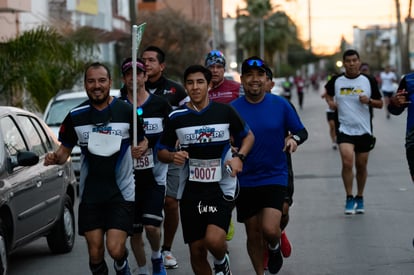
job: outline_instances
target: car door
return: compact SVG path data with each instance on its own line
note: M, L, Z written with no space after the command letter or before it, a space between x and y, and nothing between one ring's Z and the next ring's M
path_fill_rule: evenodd
M25 167L16 167L8 176L5 180L6 185L9 189L7 194L8 204L12 212L15 229L15 241L18 242L40 230L49 222L53 219L50 211L44 211L49 208L47 198L50 197L50 192L43 188L43 183L42 176L44 169L42 159L36 165ZM45 150L33 144L38 144L39 136L24 134L31 131L29 118L23 118L23 122L26 119L29 123L21 125L15 116L8 115L0 118L0 127L5 145L6 153L10 157L14 157L20 151L27 151L32 148L36 150L38 154L44 154ZM23 129L23 127L28 127L28 129ZM30 136L30 142L27 140ZM58 204L52 202L53 205ZM54 167L55 171L58 168Z
M36 218L31 225L36 226L35 228L42 228L50 224L56 220L59 214L62 204L60 203L65 193L64 167L60 165L44 166L43 164L46 153L54 150L52 143L38 118L27 115L18 114L17 118L27 140L29 151L35 152L39 157L39 162L30 168L33 172L33 183L35 187L33 191L33 197L34 201L32 207L27 214L32 215Z
M4 197L5 197L12 213L13 220L15 227L15 238L17 240L33 231L33 228L38 228L41 222L37 220L36 215L33 215L34 210L39 203L39 192L36 183L40 176L33 167L20 167L20 166L9 172L8 176L4 178L4 187L2 192L5 192ZM28 151L28 146L20 129L15 120L12 116L8 115L0 118L0 128L4 141L6 156L12 158L16 156L18 152L24 151Z

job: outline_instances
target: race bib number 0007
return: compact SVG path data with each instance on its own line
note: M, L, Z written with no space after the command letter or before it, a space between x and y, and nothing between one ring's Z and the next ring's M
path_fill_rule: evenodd
M221 159L189 159L189 181L206 182L217 182L221 180L222 176Z

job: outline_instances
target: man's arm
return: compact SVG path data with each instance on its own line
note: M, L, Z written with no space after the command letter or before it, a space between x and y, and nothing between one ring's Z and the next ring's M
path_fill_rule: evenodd
M232 169L232 175L233 177L237 175L237 173L241 172L243 168L243 163L248 154L253 146L255 138L253 133L250 129L248 133L243 139L242 139L240 148L239 148L238 152L233 153L233 158L229 160L224 164L229 165L230 165Z

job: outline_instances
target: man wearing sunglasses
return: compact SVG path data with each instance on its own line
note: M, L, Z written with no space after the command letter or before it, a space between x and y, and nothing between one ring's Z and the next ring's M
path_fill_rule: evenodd
M135 210L134 233L130 240L132 249L139 268L138 274L149 274L146 262L146 258L144 246L143 234L144 228L152 252L151 256L152 266L152 274L157 275L162 275L166 274L161 253L161 226L163 219L163 211L168 165L159 161L157 157L156 148L156 144L163 130L165 121L172 109L170 105L166 99L157 95L149 93L145 88L145 82L147 78L145 67L142 59L137 59L136 63L137 71L136 80L137 78L137 116L144 126L145 135L148 140L148 149L144 152L140 152L140 157L136 159L134 170L135 180ZM121 98L128 103L133 104L133 70L132 58L126 58L122 64L121 68L124 85L121 90Z
M240 90L240 83L226 78L224 77L226 62L225 58L222 52L216 50L212 50L206 55L205 62L205 66L210 70L212 74L211 87L209 91L209 96L210 100L223 103L229 103L235 99L239 98Z
M144 63L148 79L145 84L146 90L153 94L161 96L167 99L174 110L190 100L183 86L176 82L163 76L166 68L165 54L159 47L153 46L149 46L143 50L141 57ZM179 177L180 169L175 165L170 163L167 176L167 187L165 199L164 212L165 216L163 226L163 238L162 251L165 267L174 269L179 267L176 259L171 252L173 242L179 223L178 203L177 196L179 181Z
M284 98L266 92L266 71L267 65L259 57L253 56L243 61L241 71L241 81L246 95L231 103L251 128L255 136L255 142L248 156L245 160L243 169L238 175L240 186L240 193L236 200L237 220L245 224L247 239L247 246L250 259L257 275L262 275L264 271L264 245L266 242L269 256L268 265L269 273L274 274L278 273L283 263L280 246L281 232L280 224L288 185L288 168L286 152L292 153L296 151L297 147L307 139L308 134L299 117L288 101ZM292 134L286 138L288 132Z

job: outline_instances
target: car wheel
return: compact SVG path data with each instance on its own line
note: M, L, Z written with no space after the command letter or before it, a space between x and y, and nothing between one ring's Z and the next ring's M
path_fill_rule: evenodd
M3 224L3 222L0 218L0 275L5 275L7 274L8 266L7 244L7 241L6 230Z
M59 219L54 226L54 227L47 237L47 242L50 250L54 253L67 253L71 251L74 245L75 237L75 222L72 199L66 194L63 210Z

